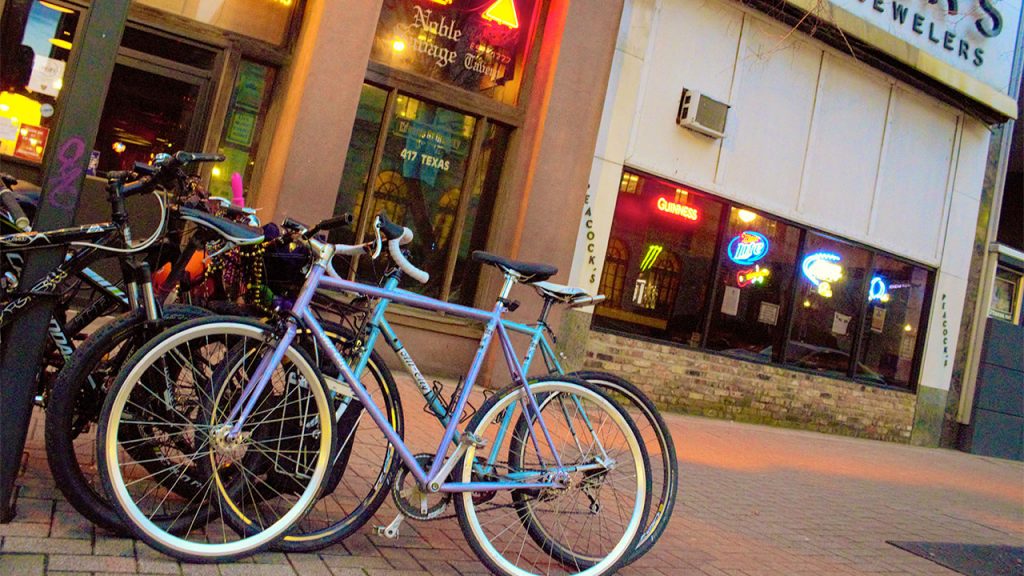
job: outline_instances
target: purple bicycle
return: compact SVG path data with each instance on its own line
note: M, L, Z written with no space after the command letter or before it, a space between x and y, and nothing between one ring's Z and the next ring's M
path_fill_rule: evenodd
M605 394L578 380L553 376L527 381L502 320L513 284L543 281L556 272L553 267L490 256L485 261L501 269L506 279L493 310L481 310L440 301L387 285L381 287L344 280L331 267L333 255L378 255L381 241L354 246L323 243L314 235L343 223L331 218L303 234L315 257L294 305L274 326L238 317L211 317L187 322L147 343L126 363L105 402L97 442L100 476L111 501L134 534L156 549L187 562L221 562L251 554L285 536L321 496L332 497L325 485L338 485L337 462L361 449L339 438L336 413L356 402L394 448L421 499L453 497L459 525L472 550L490 571L500 574L607 574L621 566L639 540L650 505L649 457L629 415ZM309 307L316 290L337 291L484 322L484 332L435 454L414 456L358 377L366 359L342 356ZM461 430L461 418L491 342L496 336L514 384L489 398ZM428 275L408 262L400 246L412 241L412 232L379 216L373 225L385 240L392 261L407 276L425 283ZM340 372L340 378L326 378L296 334L312 334L318 356L326 357ZM360 473L359 467L349 464L345 475ZM364 346L362 355L369 356L373 346Z

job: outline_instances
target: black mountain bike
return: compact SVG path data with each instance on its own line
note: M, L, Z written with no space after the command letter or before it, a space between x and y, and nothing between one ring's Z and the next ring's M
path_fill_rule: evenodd
M86 475L95 456L88 443L78 442L96 420L106 392L104 371L108 365L119 369L118 348L109 346L110 339L124 340L126 334L144 341L175 323L209 313L194 306L173 306L161 311L160 300L180 283L188 284L188 264L197 250L213 245L223 253L238 245L254 245L263 241L262 231L209 213L209 208L195 187L184 169L189 163L222 160L222 156L181 152L154 166L137 165L134 170L144 173L115 172L108 175L108 199L111 204L112 222L75 227L43 233L31 232L0 236L0 248L22 251L47 247L75 248L61 265L25 293L14 290L8 289L2 302L1 330L35 298L57 298L61 315L67 314L69 284L74 285L95 260L106 257L105 251L118 255L126 283L128 311L89 337L81 347L67 354L68 360L52 385L40 378L40 397L48 397L46 425L48 460L57 485L76 508L99 525L115 529L102 514L95 513L93 486ZM142 243L131 244L125 198L138 194L157 191L160 187L177 191L169 211L160 193L161 221L156 231ZM138 257L152 254L157 241L166 237L168 228L172 230L168 243L178 255L160 290L153 286L149 263ZM71 318L80 329L109 310L110 292L106 292ZM0 191L0 201L12 217L8 220L17 223L21 216ZM85 313L89 321L78 320Z

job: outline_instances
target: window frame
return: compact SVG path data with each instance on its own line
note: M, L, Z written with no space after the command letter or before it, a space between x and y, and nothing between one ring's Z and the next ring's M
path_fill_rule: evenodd
M879 388L915 393L919 386L926 336L929 329L937 272L936 268L857 241L841 237L837 235L704 190L698 187L679 183L680 187L691 188L721 203L723 207L718 225L713 265L706 281L706 296L702 312L702 329L700 341L696 346L640 334L633 334L619 329L596 326L591 328L599 331L620 333L629 337L692 349L741 361L777 366L788 370L821 376L820 372L786 363L786 350L790 344L799 295L798 282L792 282L789 288L789 304L780 319L780 330L770 360L739 357L706 347L716 299L720 292L717 280L723 263L721 257L731 209L747 209L799 230L800 234L797 250L797 260L794 264L797 268L806 251L808 235L812 233L830 241L842 243L869 252L868 270L861 282L860 290L862 297L859 304L857 324L849 329L856 329L845 373L838 375L830 374L825 377L837 378ZM866 314L871 274L879 255L924 270L928 276L923 298L920 325L914 348L914 358L907 386L895 384L880 384L857 375L856 366L863 347L863 331L867 321ZM643 178L654 178L668 182L672 181L629 166L623 166L623 174L628 172ZM626 193L619 186L617 190L616 203L619 195ZM1023 279L1020 292L1024 292ZM604 269L599 285L603 282ZM609 244L612 237L609 233Z
M478 179L479 172L483 167L481 161L482 149L492 123L504 124L484 115L392 86L382 85L366 80L366 84L385 91L385 102L369 169L362 192L359 214L355 229L355 244L365 242L369 231L375 198L372 189L380 174L386 144L399 95L406 96L474 118L473 134L467 156L465 172L460 187L460 195L449 235L452 240L445 256L445 264L439 299L446 301L450 298L460 248L473 192L472 187ZM348 279L355 280L359 265L359 259L353 259L347 275ZM515 127L509 126L508 139L513 137Z

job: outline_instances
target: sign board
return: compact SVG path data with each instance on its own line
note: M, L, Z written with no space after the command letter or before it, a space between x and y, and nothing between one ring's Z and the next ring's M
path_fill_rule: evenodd
M792 4L816 16L931 77L1009 117L1016 116L1016 104L1009 96L1013 59L1021 16L1021 0L826 0L787 0Z
M497 98L503 97L490 92L495 88L508 87L517 93L520 74L533 21L535 0L384 0L371 54L372 60L473 91L482 92ZM514 101L515 93L507 97Z

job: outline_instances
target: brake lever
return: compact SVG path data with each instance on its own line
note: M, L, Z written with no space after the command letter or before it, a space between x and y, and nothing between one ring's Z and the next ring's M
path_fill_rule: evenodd
M378 258L382 250L382 239L380 229L380 216L375 217L373 229L375 234L374 247L373 251L371 255L371 259L375 259Z

